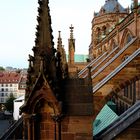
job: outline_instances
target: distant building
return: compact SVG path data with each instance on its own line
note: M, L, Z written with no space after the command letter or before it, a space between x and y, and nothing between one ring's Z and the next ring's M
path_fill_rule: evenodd
M21 117L19 113L20 112L19 109L24 103L24 100L25 96L23 94L22 96L14 100L14 109L13 116L14 120L17 120Z
M24 75L22 74L19 81L18 92L19 90L19 96L22 95L26 94L25 93L26 85L27 75L25 73Z
M12 72L2 71L4 72L0 72L0 103L5 103L10 96L12 95L16 98L20 97L20 96L25 94L26 82L26 75L24 74L25 75L16 72Z

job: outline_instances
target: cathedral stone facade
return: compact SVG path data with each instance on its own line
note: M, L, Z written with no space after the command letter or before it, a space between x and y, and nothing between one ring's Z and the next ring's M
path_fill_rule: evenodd
M32 140L89 140L93 139L98 140L109 140L113 139L120 140L127 140L140 139L139 131L140 133L140 71L140 30L140 7L137 0L133 0L132 3L131 8L123 8L117 0L106 0L99 12L95 13L92 21L91 42L89 48L89 62L77 63L74 61L75 49L75 40L73 37L74 27L70 25L70 37L68 40L68 51L69 49L68 63L66 60L66 54L62 42L61 33L59 30L58 37L57 48L55 49L54 47L51 24L51 18L48 0L38 0L39 6L37 20L38 22L35 42L35 46L33 48L33 56L29 55L29 63L25 103L21 108L22 118L14 125L15 131L9 131L8 138L16 138ZM21 130L21 134L19 138L17 130Z
M50 11L48 5L48 0L38 0L39 6L38 10L39 14L37 18L38 22L35 42L35 46L33 48L33 56L29 55L29 64L27 84L26 95L26 103L21 107L21 111L23 115L24 129L23 131L25 139L34 140L62 140L68 140L81 139L88 140L92 139L92 132L93 110L93 101L91 88L92 86L91 79L78 78L78 73L76 73L88 64L86 63L76 64L74 61L75 44L75 40L73 37L74 28L71 24L70 29L69 48L69 54L68 63L66 60L66 56L64 48L62 44L61 32L59 30L57 46L57 49L54 48L53 38L52 34L51 21Z
M139 40L140 34L139 35L140 30L139 26L140 20L139 16L140 12L140 8L137 0L133 0L131 7L126 9L121 6L117 0L106 0L104 5L101 8L99 12L94 14L94 17L92 21L92 36L91 43L89 49L89 54L91 62L88 64L91 68L91 75L93 90L92 88L93 96L93 100L94 116L93 114L94 121L93 125L94 127L93 134L93 138L96 139L110 140L111 139L122 139L120 140L129 139L140 139L139 134L140 130L138 126L139 124L139 117L137 118L140 96L140 68L139 64L140 60L139 58L140 52L139 48L140 44ZM105 104L109 101L115 103L115 112L118 116L116 120L112 122L111 118L109 123L100 117L104 112L103 111ZM79 74L79 78L84 78L88 77L87 73L88 69L84 68ZM97 128L99 133L95 135L94 132ZM102 126L103 124L107 126L104 129ZM135 113L132 111L136 110ZM111 112L107 114L111 114Z

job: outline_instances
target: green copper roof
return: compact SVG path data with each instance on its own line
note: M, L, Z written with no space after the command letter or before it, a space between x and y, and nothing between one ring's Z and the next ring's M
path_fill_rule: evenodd
M118 118L118 115L106 104L101 110L99 114L97 116L94 122L93 123L93 128L94 126L93 131L93 136L95 136L97 134L109 125L116 119Z
M110 105L116 105L114 102L110 101L108 101L107 103L108 107Z
M80 54L75 54L75 56L74 61L77 62L87 62L88 57L89 59L88 55ZM66 55L67 60L68 62L68 55Z
M75 62L87 62L88 55L82 55L78 54L80 55L76 54L75 54Z
M116 104L114 102L110 101L108 101L107 104L115 113L116 111Z

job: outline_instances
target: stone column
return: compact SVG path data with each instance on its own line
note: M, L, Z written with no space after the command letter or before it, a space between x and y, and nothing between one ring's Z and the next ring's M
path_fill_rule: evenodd
M138 79L136 82L136 101L139 100L140 100L140 88L139 90L140 86L140 81Z
M30 119L30 115L28 114L23 114L23 140L26 140L28 138L30 140L31 140L31 127L30 124L31 126ZM27 134L27 138L26 136Z
M53 115L52 118L55 124L55 130L54 134L55 140L61 140L61 123L63 115L61 114L59 115Z
M138 0L133 0L133 9L134 15L135 29L135 36L137 36L137 29L138 31L137 24L137 18L138 4Z
M89 89L89 93L92 93L92 83L91 72L91 68L93 67L89 66L88 67L88 83Z

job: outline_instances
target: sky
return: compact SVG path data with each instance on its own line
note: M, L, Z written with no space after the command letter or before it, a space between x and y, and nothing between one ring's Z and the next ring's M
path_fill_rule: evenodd
M36 18L38 14L37 10L38 4L38 0L1 0L0 3L0 66L6 67L11 66L17 68L28 68L28 55L31 54L32 56L32 49L35 44L34 42L35 38L36 27L37 23ZM68 46L68 39L70 36L70 32L69 28L71 24L74 26L74 37L76 41L75 43L76 49L76 54L88 54L88 48L90 44L91 38L91 23L93 16L94 11L98 12L105 2L105 0L50 0L49 4L52 23L53 34L54 38L55 47L56 49L58 35L58 31L61 31L62 42L67 54ZM121 5L126 8L131 5L131 0L118 0Z

